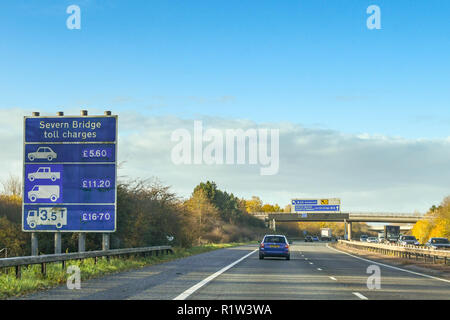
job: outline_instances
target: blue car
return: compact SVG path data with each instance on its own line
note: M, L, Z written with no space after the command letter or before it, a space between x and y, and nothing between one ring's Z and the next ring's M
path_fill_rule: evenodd
M284 235L265 235L263 240L260 244L259 251L259 259L263 259L266 257L283 257L287 260L291 260L290 259L289 243L287 239Z

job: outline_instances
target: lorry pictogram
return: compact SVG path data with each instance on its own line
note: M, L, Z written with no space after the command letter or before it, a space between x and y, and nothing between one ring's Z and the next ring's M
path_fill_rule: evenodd
M44 207L37 210L29 210L28 215L26 221L30 228L33 229L40 225L49 225L56 226L57 229L59 229L66 225L67 225L67 208L49 207Z

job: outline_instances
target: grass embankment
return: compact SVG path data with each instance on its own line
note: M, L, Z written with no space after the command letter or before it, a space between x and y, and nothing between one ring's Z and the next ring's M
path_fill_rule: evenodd
M81 281L105 275L139 268L190 256L218 249L238 246L246 243L230 243L228 244L210 244L188 248L173 248L174 254L144 257L138 256L127 258L111 257L109 261L105 258L98 259L97 264L91 259L68 261L65 266L75 265L80 267L81 275ZM61 263L49 263L47 266L47 272L46 276L41 275L41 265L31 265L27 267L22 267L21 279L16 279L14 269L10 267L7 274L3 269L0 273L0 299L5 299L31 293L39 290L52 288L60 284L66 283L69 276L66 269L62 270Z

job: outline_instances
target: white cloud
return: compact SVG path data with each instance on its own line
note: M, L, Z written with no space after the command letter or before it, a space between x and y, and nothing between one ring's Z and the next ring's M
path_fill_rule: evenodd
M194 119L182 119L174 116L152 117L129 111L119 115L119 161L126 161L118 175L132 178L158 177L164 183L172 186L174 191L183 196L188 196L199 181L214 180L219 187L242 197L260 196L265 202L276 202L284 207L292 197L338 197L342 199L343 209L349 211L382 211L401 212L426 211L431 205L439 203L450 191L450 171L448 167L450 160L450 139L406 139L398 137L376 136L363 133L351 135L330 130L305 128L294 123L268 123L258 124L249 120L202 117L204 128L228 129L271 128L280 129L280 172L273 176L260 176L258 165L174 165L171 160L171 149L176 143L170 141L171 132L182 127L192 132ZM0 113L0 142L1 146L0 179L5 179L11 173L21 176L23 115L31 113L20 109L2 109Z

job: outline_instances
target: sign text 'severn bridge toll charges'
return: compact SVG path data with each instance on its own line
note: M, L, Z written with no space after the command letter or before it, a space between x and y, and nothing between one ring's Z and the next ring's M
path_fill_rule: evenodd
M38 232L114 232L116 228L116 183L117 169L116 165L117 149L117 116L63 116L59 117L24 117L24 163L23 186L23 231Z

